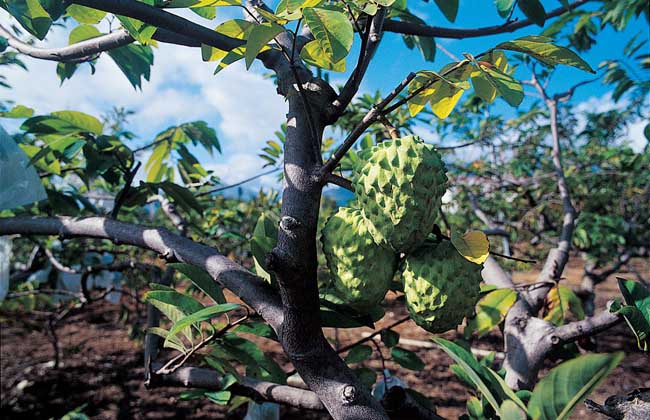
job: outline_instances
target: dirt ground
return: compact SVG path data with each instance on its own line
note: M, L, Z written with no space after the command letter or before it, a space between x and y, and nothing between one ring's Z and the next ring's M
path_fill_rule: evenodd
M185 419L243 418L245 411L241 408L230 413L224 408L205 400L181 401L178 396L182 389L173 388L145 389L143 384L142 349L141 341L130 339L128 324L120 320L120 306L100 302L67 319L57 330L62 352L62 365L57 369L52 368L53 352L51 344L42 330L30 330L24 326L26 319L3 322L0 329L0 417L4 419L57 419L70 410L86 403L84 413L94 419ZM400 344L404 347L417 352L428 368L419 372L408 371L388 362L387 367L409 386L428 396L436 406L439 414L449 419L456 418L465 411L465 400L473 394L448 370L451 360L441 350ZM612 332L599 336L597 344L597 352L625 351L627 357L589 398L601 403L609 395L625 393L639 387L650 387L650 358L637 350L634 338L625 325L618 325ZM608 300L619 295L616 283L614 276L598 287L597 308L602 310ZM428 341L432 336L409 321L397 327L402 338ZM402 304L389 300L385 318L377 324L379 328L407 314ZM472 344L479 348L502 351L502 338L497 331ZM264 340L262 346L286 370L292 369L276 343ZM327 418L325 414L299 412L282 407L282 419L316 419ZM338 339L341 346L356 340L369 328L338 330ZM568 283L578 285L581 273L580 264L571 262L565 273ZM574 419L599 418L581 406L572 414ZM534 279L536 271L516 274L515 279L520 282ZM381 374L381 362L375 358L363 364ZM442 335L453 340L455 333L451 332ZM334 330L327 329L328 337L334 337ZM641 267L648 274L648 264Z

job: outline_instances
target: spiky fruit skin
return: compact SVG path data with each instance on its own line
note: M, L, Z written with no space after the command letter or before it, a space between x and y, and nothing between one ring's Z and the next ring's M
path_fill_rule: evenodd
M414 322L431 333L441 333L455 328L462 322L464 317L472 315L479 298L482 265L471 263L458 253L450 241L444 241L438 244L424 245L405 258L402 273L407 306Z
M352 307L361 312L367 311L380 303L388 290L392 279L397 269L397 255L390 249L377 245L370 234L368 228L368 223L363 217L360 210L342 207L327 222L322 232L323 250L333 279L333 283L340 298Z
M397 252L408 252L421 244L433 228L443 195L446 191L447 179L444 165L439 154L433 148L414 136L408 136L403 138L383 142L373 147L356 166L354 176L355 190L359 205L365 217L371 222L370 231L377 244L391 247Z

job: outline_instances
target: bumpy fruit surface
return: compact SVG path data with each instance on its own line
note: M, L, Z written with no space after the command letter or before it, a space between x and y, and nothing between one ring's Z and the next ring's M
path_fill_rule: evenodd
M482 266L469 261L459 254L449 240L438 244L424 245L405 259L402 274L407 305L412 319L421 327L433 333L440 333L456 328L466 316L471 316L478 301L479 296Z
M417 137L410 136L381 143L373 147L356 166L354 178L356 196L364 215L371 223L371 233L376 242L381 245L389 246L398 252L407 252L418 246L432 230L441 202L441 198L446 190L447 178L445 174L445 167L439 155L431 145L427 145Z
M325 254L328 267L333 275L333 282L339 297L351 306L361 312L369 310L381 302L387 291L397 268L397 257L393 251L387 248L377 245L368 231L368 223L363 217L360 210L342 207L327 222L322 232L323 250Z

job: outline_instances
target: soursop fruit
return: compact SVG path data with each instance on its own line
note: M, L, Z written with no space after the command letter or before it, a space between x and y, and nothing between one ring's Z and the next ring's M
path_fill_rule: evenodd
M459 254L450 241L443 241L437 244L426 244L419 248L413 253L405 258L402 273L404 284L404 291L408 309L414 322L431 333L440 333L456 328L462 321L464 317L472 315L479 298L481 275L482 266L469 261Z
M361 210L342 207L327 222L322 232L323 250L327 261L327 265L331 272L334 286L339 297L352 307L361 312L366 312L381 302L387 292L393 277L397 269L397 256L391 249L379 246L374 241L368 230L369 223L362 217Z
M444 164L438 152L430 145L426 144L416 136L409 136L378 144L362 155L362 159L355 165L354 172L355 193L364 216L371 222L370 232L377 244L389 246L397 252L408 252L421 244L433 228L447 183Z

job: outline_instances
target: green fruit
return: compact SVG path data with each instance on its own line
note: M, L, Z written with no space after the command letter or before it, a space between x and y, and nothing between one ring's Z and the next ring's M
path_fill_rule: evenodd
M354 182L357 199L365 217L371 222L370 231L376 243L393 248L396 252L408 252L421 244L433 228L441 203L441 198L446 190L447 178L445 174L445 167L440 156L431 145L427 145L417 137L409 136L375 145L355 166Z
M439 333L454 329L462 322L464 317L472 315L479 298L481 275L482 266L469 261L459 254L450 241L444 241L438 244L426 244L405 258L402 274L407 305L412 318L416 324L433 333Z
M367 311L380 303L387 292L397 268L397 257L392 250L377 245L368 231L368 223L363 217L360 210L342 207L329 219L322 232L323 251L326 257L328 267L332 273L333 283L340 298L352 307L361 312Z

